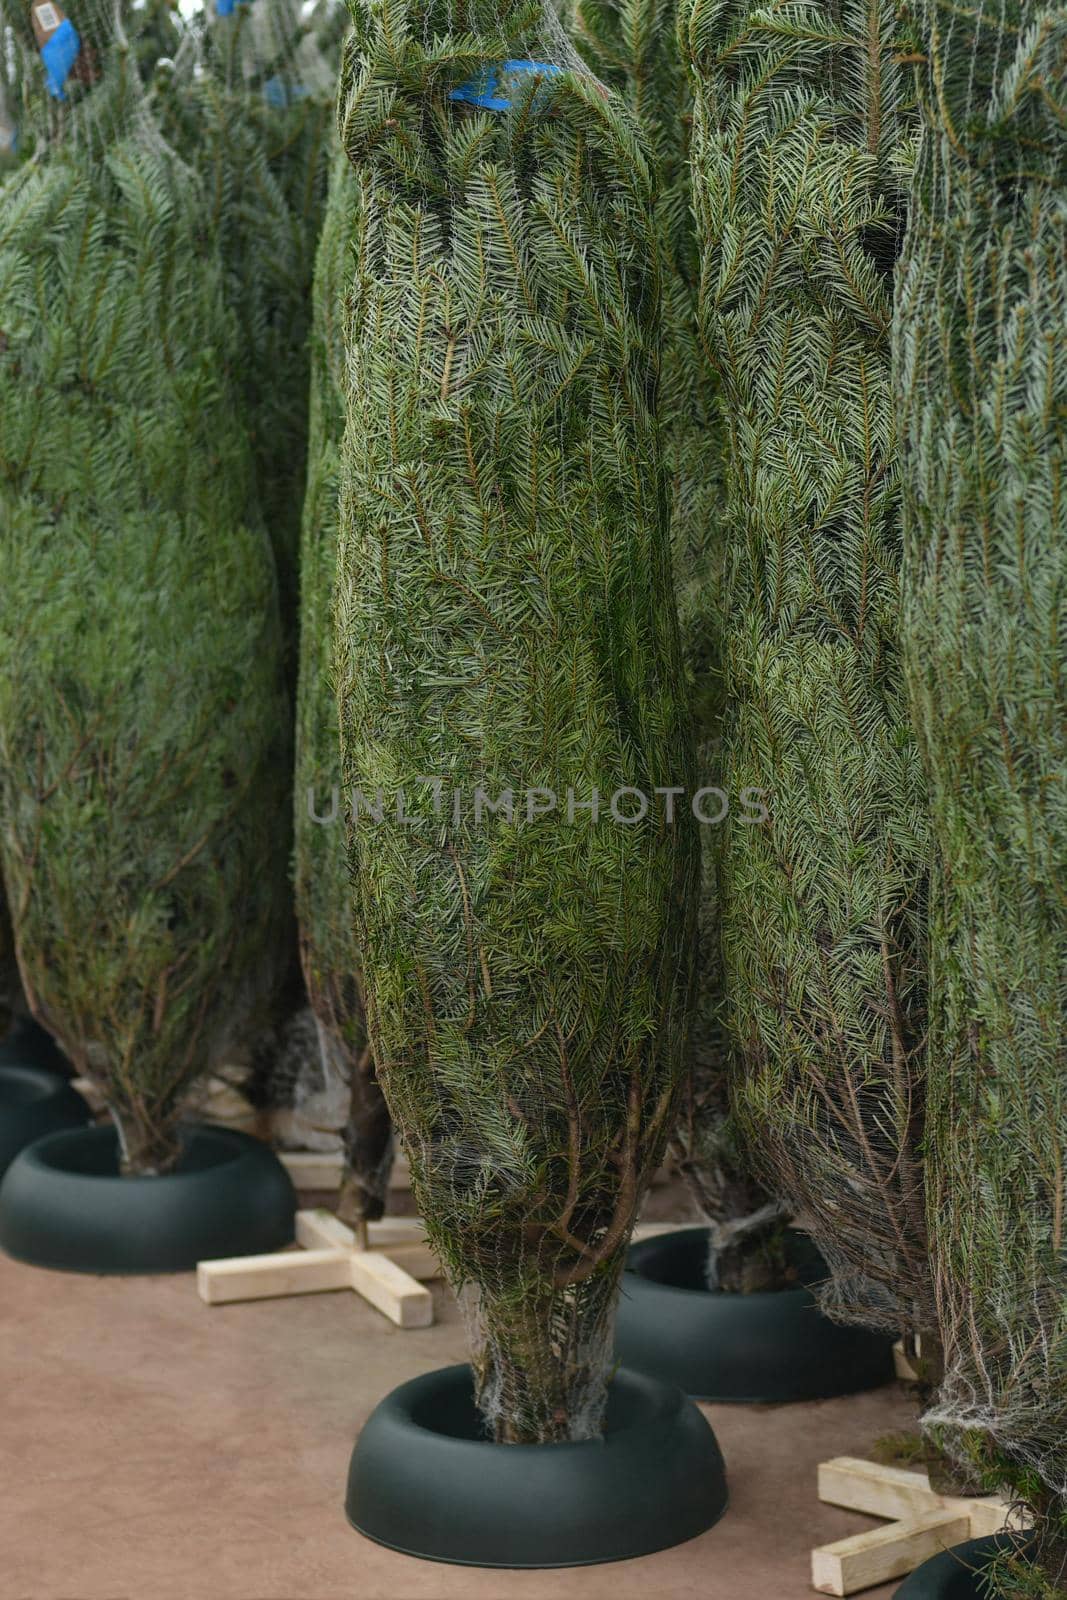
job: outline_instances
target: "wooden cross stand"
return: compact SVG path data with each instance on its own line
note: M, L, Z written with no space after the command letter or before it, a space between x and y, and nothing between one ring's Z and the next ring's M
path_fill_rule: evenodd
M818 1493L820 1501L887 1519L887 1525L812 1550L812 1587L821 1594L844 1596L905 1576L926 1560L954 1544L1002 1531L1010 1508L997 1498L968 1498L940 1495L930 1488L926 1472L902 1469L850 1457L837 1457L818 1466Z
M433 1300L423 1281L442 1276L440 1265L424 1239L421 1221L416 1218L397 1218L368 1223L366 1244L361 1245L354 1231L325 1209L297 1211L295 1233L298 1250L199 1262L196 1283L202 1300L210 1305L344 1289L354 1290L402 1329L426 1327L433 1323Z
M362 1246L354 1231L326 1209L299 1210L296 1215L295 1237L298 1248L269 1254L202 1261L197 1268L197 1288L203 1302L214 1305L352 1288L402 1329L427 1327L433 1323L433 1298L423 1282L443 1276L441 1265L424 1239L422 1220L405 1216L368 1223L366 1244ZM639 1224L634 1231L635 1240L671 1230L676 1224Z

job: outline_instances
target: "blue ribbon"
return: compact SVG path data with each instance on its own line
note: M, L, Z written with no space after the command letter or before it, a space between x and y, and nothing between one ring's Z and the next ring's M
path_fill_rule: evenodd
M506 92L509 87L507 79L523 75L556 76L564 70L557 65L527 60L509 60L500 65L489 65L477 76L450 92L449 98L493 110L509 110L512 103Z
M70 21L65 19L41 48L40 52L45 68L48 91L52 97L62 101L66 99L64 85L81 49L80 37Z

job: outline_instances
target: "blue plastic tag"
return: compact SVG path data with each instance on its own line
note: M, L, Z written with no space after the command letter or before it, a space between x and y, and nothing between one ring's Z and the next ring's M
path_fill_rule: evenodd
M65 19L43 45L40 52L45 69L48 92L52 97L62 101L66 99L64 85L81 49L80 37L70 21Z
M274 76L263 84L263 95L269 105L274 109L282 110L308 96L309 90L299 85L286 85L280 77Z
M216 14L221 17L232 15L237 3L251 3L251 0L216 0Z
M512 102L508 95L510 87L508 81L524 75L555 76L564 70L557 65L527 60L509 60L503 63L488 66L477 76L450 92L450 99L494 110L509 110Z

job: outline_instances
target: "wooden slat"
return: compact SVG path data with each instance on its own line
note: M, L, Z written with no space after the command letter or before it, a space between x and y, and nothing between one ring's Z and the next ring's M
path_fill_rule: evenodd
M401 1218L369 1224L369 1243L373 1252L386 1254L416 1280L432 1280L443 1276L440 1262L424 1240L420 1218ZM296 1218L296 1241L306 1248L357 1248L354 1232L327 1210L318 1208L298 1211Z
M969 1537L970 1523L966 1514L943 1511L932 1511L905 1521L900 1521L812 1550L812 1585L817 1592L835 1596L847 1596L906 1575L924 1561Z
M197 1268L197 1286L201 1299L209 1305L337 1290L351 1287L350 1252L344 1249L286 1251L257 1256L229 1258L200 1262Z
M945 1511L968 1516L971 1530L969 1537L982 1537L1001 1530L1005 1525L1009 1510L1007 1503L997 1498L941 1495L930 1488L927 1473L885 1465L857 1458L839 1457L820 1464L818 1470L818 1492L820 1500L852 1510L893 1520L905 1519L933 1511Z
M418 1217L386 1218L368 1225L369 1250L357 1250L354 1231L325 1208L305 1208L296 1213L295 1235L299 1250L199 1264L198 1289L206 1303L215 1304L352 1287L399 1326L407 1328L427 1326L433 1322L432 1296L422 1283L443 1276L439 1262L425 1240L423 1225ZM647 1237L673 1230L678 1224L660 1223L639 1227L634 1237Z
M355 1233L326 1208L298 1209L295 1220L295 1236L297 1243L307 1249L344 1249L351 1250L356 1247Z
M348 1256L352 1288L401 1328L426 1327L433 1323L433 1302L431 1293L388 1257L373 1251L351 1251Z
M818 1495L820 1500L844 1508L892 1520L914 1516L940 1508L925 1472L894 1467L859 1458L839 1457L822 1463L818 1466Z
M995 1497L960 1502L966 1505L969 1516L971 1538L983 1538L1005 1530L1011 1509L1007 1503ZM1021 1528L1032 1526L1031 1518L1018 1514L1013 1520L1013 1525ZM951 1508L956 1503L949 1501L945 1503Z

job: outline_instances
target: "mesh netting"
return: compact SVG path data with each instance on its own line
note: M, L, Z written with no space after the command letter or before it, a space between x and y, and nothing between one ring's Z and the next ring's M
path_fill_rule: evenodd
M317 1021L323 1067L327 1080L343 1084L348 1105L344 1138L346 1163L338 1214L351 1224L383 1215L394 1146L388 1110L376 1081L359 988L360 957L355 937L340 788L340 742L332 666L332 605L337 563L340 451L345 421L343 311L355 262L351 250L357 177L339 145L331 168L329 193L316 266L312 353L310 436L301 556L300 666L297 705L294 880L302 965L309 999Z
M368 1020L383 1088L411 1161L413 1192L452 1281L472 1302L474 1362L481 1410L502 1441L580 1439L600 1430L610 1372L613 1310L630 1224L665 1145L681 1073L696 850L684 809L668 826L652 789L688 782L684 689L670 581L668 494L656 420L659 274L647 159L628 117L584 68L540 5L413 3L355 4L340 97L342 139L357 174L352 302L346 330L348 422L343 453L338 613L338 675L346 785L381 803L382 821L362 810L349 835L367 980ZM653 799L643 821L615 822L608 803L624 785ZM595 787L605 799L599 823L584 809Z
M935 905L930 1106L931 1215L948 1376L928 1421L963 1455L986 1440L1028 1498L1059 1497L1061 1580L1067 1563L1067 1248L1064 1233L1067 1156L1067 922L1063 876L1067 853L1067 744L1065 740L1067 357L1067 10L1015 3L965 9L928 0L919 10L919 77L924 126L895 325L896 377L904 462L909 673L945 868Z
M288 725L274 570L265 536L245 520L251 464L229 383L237 358L219 267L204 230L204 192L161 135L145 104L127 13L94 0L78 0L76 58L42 63L62 92L41 117L38 150L4 185L0 237L0 542L5 579L0 604L0 851L27 998L75 1063L101 1083L117 1120L128 1170L164 1171L179 1155L173 1126L184 1087L221 1055L257 998L278 941L286 888ZM8 13L12 28L27 28L21 6ZM50 39L58 29L54 8L45 6Z
M705 331L720 373L728 435L725 771L730 795L759 790L771 815L760 825L727 817L723 861L723 936L730 1018L738 1049L737 1103L769 1181L810 1228L832 1271L824 1303L836 1315L882 1326L934 1328L918 1145L924 1059L924 929L928 846L924 786L908 719L899 653L899 494L891 442L889 323L892 273L901 219L901 178L914 120L905 72L895 58L895 15L889 3L786 3L762 10L727 0L687 0L680 25L695 84L694 190L704 252L701 303Z
M695 714L699 783L721 784L721 693L722 437L712 365L701 339L698 314L699 246L693 219L689 160L692 96L678 43L674 0L569 0L567 15L577 45L595 72L623 96L640 124L653 158L655 212L664 269L661 410L671 486L671 537L683 649ZM729 1103L729 1046L724 1024L719 919L720 828L701 828L702 872L694 1013L687 1050L687 1083L672 1140L672 1154L713 1234L709 1270L714 1285L739 1279L743 1262L723 1259L730 1242L753 1237L782 1219L779 1209L756 1181Z

